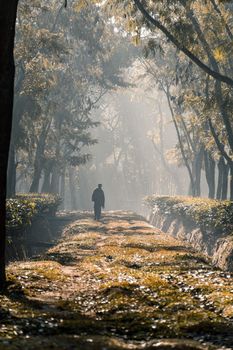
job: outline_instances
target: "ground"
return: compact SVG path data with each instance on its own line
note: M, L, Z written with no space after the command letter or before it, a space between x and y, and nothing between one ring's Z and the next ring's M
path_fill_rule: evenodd
M80 349L84 350L151 349L233 349L233 295L232 274L215 269L202 255L148 224L142 217L130 212L106 212L101 222L94 221L89 213L73 213L73 222L67 226L57 244L41 256L25 262L17 262L9 265L7 272L10 283L7 292L0 296L1 306L0 349L39 349Z

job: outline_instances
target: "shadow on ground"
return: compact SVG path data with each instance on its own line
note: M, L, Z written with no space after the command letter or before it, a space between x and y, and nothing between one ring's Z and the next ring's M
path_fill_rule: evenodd
M82 349L86 350L145 349L220 349L233 348L233 292L231 275L213 268L203 256L184 244L154 228L139 216L130 212L107 212L100 222L93 220L91 213L83 212L63 213L59 216L68 222L59 241L37 260L23 262L12 264L8 267L8 278L11 283L6 293L0 296L1 306L0 349Z

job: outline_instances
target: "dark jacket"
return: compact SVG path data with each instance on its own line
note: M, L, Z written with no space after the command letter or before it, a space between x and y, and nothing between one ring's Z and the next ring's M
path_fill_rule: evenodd
M105 198L103 190L99 188L96 188L93 193L92 196L92 201L94 202L95 206L100 206L104 208L105 202Z

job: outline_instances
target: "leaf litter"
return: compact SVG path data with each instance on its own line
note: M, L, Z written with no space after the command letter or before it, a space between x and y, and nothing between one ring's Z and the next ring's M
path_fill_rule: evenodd
M12 263L7 270L9 285L5 293L0 296L1 301L0 314L0 349L77 349L92 350L138 349L233 349L233 298L232 275L212 267L206 258L183 243L163 233L150 225L139 216L132 212L107 212L101 222L97 222L84 213L75 220L65 228L62 237L59 242L36 260Z

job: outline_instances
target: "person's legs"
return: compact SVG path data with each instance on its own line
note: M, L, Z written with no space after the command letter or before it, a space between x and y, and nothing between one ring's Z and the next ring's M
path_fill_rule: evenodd
M97 220L98 220L98 210L96 205L94 205L94 219Z
M98 220L100 219L101 215L101 206L99 205L95 207L95 219Z

